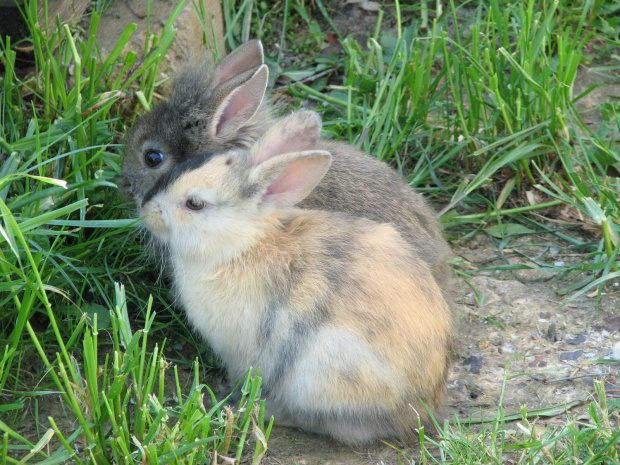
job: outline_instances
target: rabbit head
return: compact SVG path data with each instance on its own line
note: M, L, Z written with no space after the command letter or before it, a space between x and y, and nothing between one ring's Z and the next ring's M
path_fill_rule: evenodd
M267 131L250 150L235 149L228 151L203 154L178 165L161 177L146 195L140 213L147 228L161 241L168 244L172 250L200 251L209 256L227 258L243 250L260 235L264 223L275 210L290 207L303 200L323 178L331 163L331 155L327 152L313 149L320 135L321 121L319 116L312 112L298 112L284 118Z
M140 207L147 192L152 188L156 181L175 166L202 154L238 147L249 147L265 129L265 125L271 121L269 106L262 103L268 80L268 69L264 63L261 41L250 41L241 46L214 67L211 61L206 59L187 67L174 81L170 99L162 102L137 120L127 139L121 181L124 193Z

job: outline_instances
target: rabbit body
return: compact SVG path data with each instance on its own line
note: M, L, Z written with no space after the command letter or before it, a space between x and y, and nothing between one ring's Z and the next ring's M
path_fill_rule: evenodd
M277 422L328 435L352 445L384 438L408 439L419 423L429 419L420 400L433 411L440 405L448 371L452 338L451 312L426 263L393 226L340 213L292 208L318 184L330 164L328 152L312 149L320 131L320 120L310 112L295 113L270 129L245 156L232 152L205 155L189 164L177 166L147 195L141 212L147 227L169 247L174 273L175 287L191 324L200 332L221 359L232 381L241 379L250 367L260 367L268 410Z
M408 439L418 425L417 411L424 423L427 416L417 396L433 411L440 405L448 368L450 323L447 306L422 260L414 260L407 245L391 226L324 212L298 210L278 213L256 225L256 242L229 262L205 269L205 258L195 253L173 255L177 290L190 321L219 356L231 380L241 379L250 367L260 367L269 414L275 415L276 422L331 436L346 443L362 443L382 438Z
M225 151L236 148L247 149L275 123L271 105L263 99L268 77L267 68L263 64L262 47L258 41L250 41L236 50L215 67L207 59L189 65L175 80L170 100L162 102L137 120L127 140L122 179L123 190L141 206L148 191L152 189L160 178L180 164L206 153ZM298 206L305 209L315 209L347 213L379 222L390 222L428 266L446 301L452 306L452 275L449 265L451 254L449 247L443 237L434 213L422 196L411 189L403 180L400 174L381 161L344 143L320 141L315 148L330 152L333 158L332 166L322 182ZM156 167L147 166L144 157L150 150L162 154L162 161Z
M433 210L421 195L404 182L401 175L385 163L345 143L332 141L319 141L316 145L317 149L327 151L332 154L332 164L322 181L309 196L299 204L299 208L343 212L382 223L391 223L394 227L413 248L418 256L427 264L446 301L452 304L453 273L449 266L451 251L441 232Z

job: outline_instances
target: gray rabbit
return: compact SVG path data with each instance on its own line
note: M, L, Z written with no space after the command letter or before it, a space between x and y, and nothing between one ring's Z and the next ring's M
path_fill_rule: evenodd
M122 186L127 195L134 199L138 207L142 205L144 197L160 177L182 162L200 155L236 148L249 148L274 122L271 104L263 98L268 80L268 69L263 63L262 44L254 39L244 44L227 56L216 66L208 60L190 64L174 81L170 99L160 103L149 112L137 120L127 140L123 167ZM389 222L396 228L428 266L446 301L453 306L452 275L449 265L450 249L443 237L434 213L425 200L405 183L399 173L387 165L345 143L321 141L316 148L330 153L333 161L330 169L319 185L297 206L304 208L343 212L378 222Z
M349 444L362 444L382 438L411 440L419 423L429 424L425 407L435 412L444 394L451 352L452 320L450 309L424 261L393 226L344 213L291 208L311 193L328 171L332 157L317 144L321 130L321 119L313 112L297 112L275 123L250 149L238 148L205 153L178 164L157 180L142 199L140 213L147 228L168 247L172 263L175 289L191 324L201 333L222 361L231 379L240 379L251 366L260 367L268 415L274 415L276 422L327 435Z

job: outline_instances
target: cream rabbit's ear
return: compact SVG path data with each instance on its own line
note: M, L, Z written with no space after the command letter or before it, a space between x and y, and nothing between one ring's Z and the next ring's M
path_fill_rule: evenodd
M260 40L250 40L240 46L225 57L222 60L217 66L215 70L215 86L231 79L238 75L264 64L263 46Z
M269 158L253 168L250 177L250 182L257 185L258 189L264 193L259 205L263 207L274 207L279 208L293 206L308 196L322 179L330 166L332 158L330 153L325 151L311 151L288 153Z
M259 107L265 94L268 80L268 69L266 65L262 65L252 73L245 73L230 80L219 86L213 93L213 97L217 103L212 121L209 129L213 137L226 140L235 136L239 129L252 119Z
M320 117L317 113L309 111L300 111L291 114L277 122L261 137L253 147L251 151L251 156L254 164L258 165L270 158L287 153L306 151L314 149L320 137L322 126L322 122Z

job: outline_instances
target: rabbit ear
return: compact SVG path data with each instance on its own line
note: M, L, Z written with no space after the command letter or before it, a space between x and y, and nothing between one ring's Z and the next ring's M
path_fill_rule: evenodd
M214 91L214 97L217 103L210 129L213 136L222 139L228 139L235 135L241 127L247 123L255 114L261 103L266 90L268 79L268 69L266 65L262 65L249 76L245 73L224 83Z
M225 57L222 60L217 66L215 72L215 84L216 86L227 81L240 74L259 66L264 63L263 47L260 40L250 40L240 46Z
M321 118L317 113L309 111L299 111L292 114L282 119L272 126L257 142L251 150L251 154L254 164L257 165L272 157L286 153L305 151L314 149L316 144L319 140L322 126Z
M299 202L309 195L322 179L330 166L332 158L328 151L310 151L288 153L270 158L253 168L249 180L265 192L259 206L275 207L279 208L292 206Z

